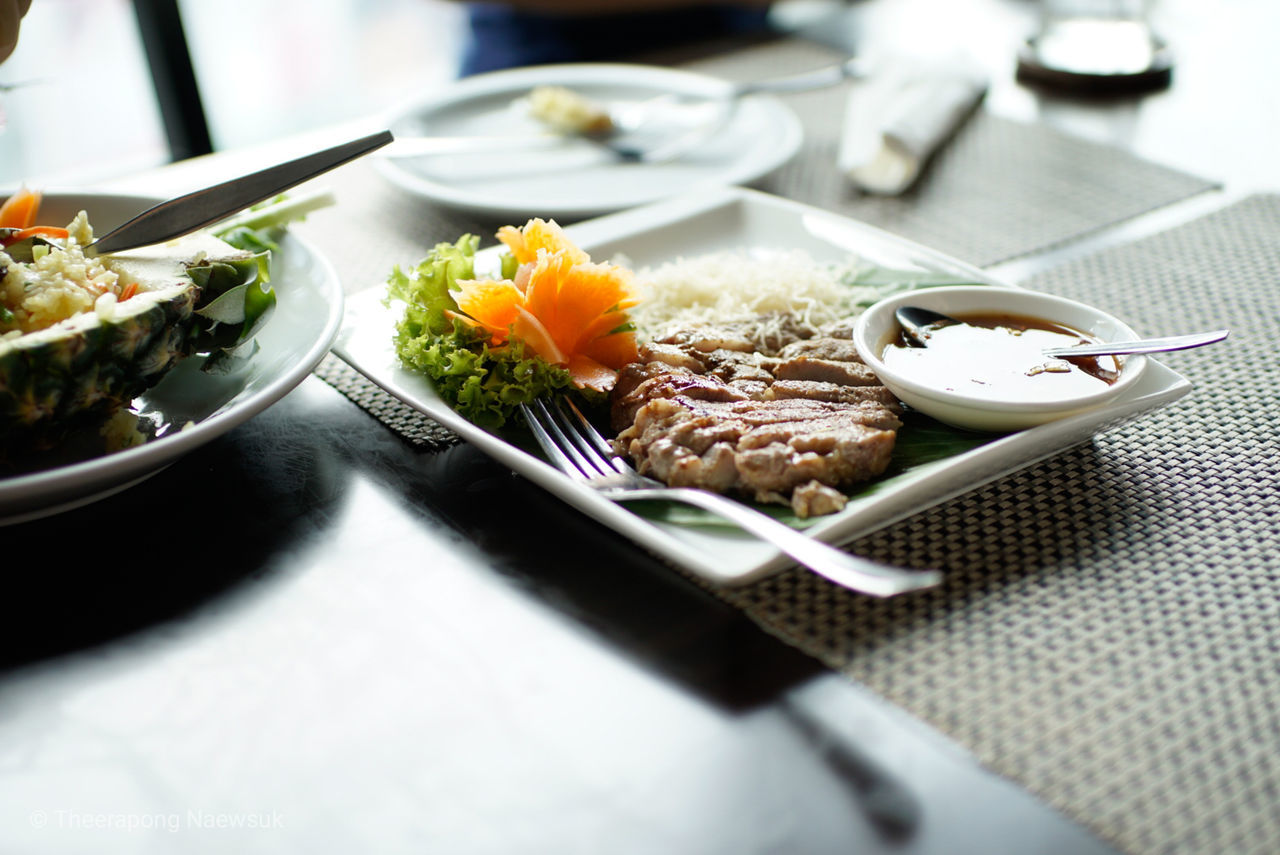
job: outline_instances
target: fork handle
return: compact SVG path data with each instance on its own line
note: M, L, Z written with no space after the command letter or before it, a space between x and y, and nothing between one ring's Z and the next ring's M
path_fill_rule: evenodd
M854 591L877 597L885 597L934 586L942 581L942 573L936 570L909 571L865 559L816 540L745 505L711 492L690 488L661 488L611 492L610 497L617 501L632 499L660 499L678 501L699 507L735 523L745 531L769 542L797 561L830 581Z
M764 93L779 94L808 91L835 85L849 78L862 77L869 73L866 64L858 58L852 58L844 62L820 68L816 70L783 77L769 78L741 83L734 86L731 92L731 97L743 97L748 95Z

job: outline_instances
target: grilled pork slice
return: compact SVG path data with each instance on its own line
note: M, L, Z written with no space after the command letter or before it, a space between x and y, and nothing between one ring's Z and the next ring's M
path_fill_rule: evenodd
M898 402L862 362L848 340L826 337L784 341L766 351L740 349L745 336L737 329L723 335L712 329L701 329L640 348L641 361L624 367L613 392L611 421L618 434L614 445L633 460L640 472L669 484L745 495L758 501L790 504L800 517L839 511L847 497L838 489L880 475L888 465L900 423Z
M773 372L778 379L825 382L848 386L879 385L879 380L869 367L860 362L839 361L805 356L798 356L779 363Z
M769 399L778 400L792 398L804 398L829 402L855 404L869 402L876 402L895 412L899 409L899 404L895 396L883 385L842 385L828 382L805 380L775 380L765 393Z
M678 395L671 398L655 398L638 409L633 425L618 436L617 443L635 462L639 471L673 486L695 486L716 491L744 493L757 501L791 503L793 490L813 482L833 488L866 480L882 473L888 465L899 423L891 411L879 404L846 405L803 399L776 401L723 401L701 400Z
M748 395L716 378L694 373L659 362L628 364L621 369L612 393L611 425L615 431L623 431L634 423L639 409L652 399L668 399L680 396L690 399L729 401L747 400Z
M852 340L822 336L793 342L781 348L778 355L783 358L806 357L845 362L863 363Z

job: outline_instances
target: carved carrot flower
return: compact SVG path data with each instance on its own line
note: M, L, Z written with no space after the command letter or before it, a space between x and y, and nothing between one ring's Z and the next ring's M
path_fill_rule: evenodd
M497 231L497 236L508 248L520 265L537 262L539 250L544 250L550 253L561 252L567 253L576 264L590 261L588 254L572 243L555 221L546 221L536 218L528 221L524 227L504 226Z
M639 303L630 271L618 266L591 262L588 255L570 242L556 223L532 219L520 230L508 225L497 233L520 265L513 280L460 280L454 297L461 314L491 333L491 343L500 346L512 338L522 341L528 350L547 362L566 367L577 386L606 391L612 387L620 367L637 359L636 340L626 311Z

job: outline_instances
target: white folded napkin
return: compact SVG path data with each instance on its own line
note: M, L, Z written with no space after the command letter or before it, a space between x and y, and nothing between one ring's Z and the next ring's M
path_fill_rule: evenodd
M987 77L969 62L958 60L925 64L919 61L899 60L879 64L875 73L852 87L848 97L838 156L838 166L859 188L875 194L896 195L910 187L931 155L972 112L987 90Z

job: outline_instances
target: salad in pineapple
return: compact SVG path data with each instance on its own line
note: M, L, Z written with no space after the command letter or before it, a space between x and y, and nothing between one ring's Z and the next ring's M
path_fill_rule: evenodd
M75 434L102 428L135 397L155 385L182 360L198 356L207 370L225 369L252 350L254 335L268 319L277 299L270 285L270 255L285 221L298 215L298 204L277 200L275 214L265 210L246 226L243 219L160 245L99 257L85 250L95 237L85 211L64 227L40 223L41 193L22 189L0 207L0 460L56 448Z

